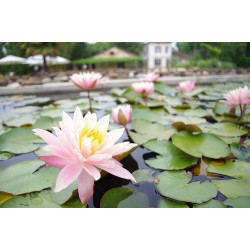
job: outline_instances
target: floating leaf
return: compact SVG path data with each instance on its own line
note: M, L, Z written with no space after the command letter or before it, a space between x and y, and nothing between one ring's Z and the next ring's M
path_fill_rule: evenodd
M194 135L191 133L186 131L182 131L177 134L172 135L172 141L174 145L183 151L192 156L200 158L203 156L216 159L230 156L232 155L230 149L227 144L216 136L214 135L201 133L201 134Z
M248 133L248 129L240 126L236 124L232 123L214 123L216 124L208 125L200 125L200 127L202 130L204 132L226 137L240 136L244 135Z
M39 160L32 160L20 162L10 166L6 167L0 169L0 191L3 192L15 195L37 191L47 188L51 187L55 182L59 172L59 169L50 166L37 171L44 163L43 161Z
M189 207L186 203L182 203L170 200L166 198L164 198L159 202L158 207L159 208L189 208Z
M240 179L246 179L250 180L250 163L244 161L240 161L236 160L236 161L231 160L227 160L225 165L218 166L210 165L208 166L207 171L213 173L229 176L234 177Z
M60 208L60 206L53 202L51 197L50 195L50 191L48 190L46 190L39 193L35 193L27 194L20 196L15 197L5 202L1 205L0 206L2 208Z
M198 159L187 154L182 151L178 148L173 145L170 141L164 140L159 141L157 140L151 140L144 144L144 146L152 151L153 151L162 155L164 156L157 157L157 159L150 160L146 160L145 163L152 167L157 169L168 170L177 170L186 168L192 165L196 164Z
M115 188L111 189L104 194L101 200L100 207L103 208L114 208L121 207L126 208L124 207L131 208L147 207L149 206L149 202L147 196L144 194L139 192L135 192L134 190L128 188L120 187L119 188Z
M53 126L58 127L59 123L62 119L59 117L57 117L53 119L49 116L44 116L34 122L33 128L38 128L48 130L52 130L52 128Z
M7 201L8 200L12 199L14 196L15 198L15 196L7 194L1 194L0 192L0 205Z
M27 106L23 107L17 108L11 110L10 113L20 113L18 114L30 113L40 110L41 108L37 106Z
M223 140L226 144L230 144L234 143L234 142L238 144L240 141L241 137L230 137L218 136L219 138Z
M206 123L206 119L202 118L190 117L174 116L173 115L170 119L174 122L182 122L187 125L189 124L196 125L204 123Z
M16 154L18 154L30 152L35 150L40 146L32 144L34 143L42 142L42 140L37 136L33 133L32 129L28 128L15 128L8 132L1 135L0 138L0 151L8 152Z
M12 156L14 155L10 153L0 153L0 161L3 160L5 160L11 157Z
M204 117L209 114L208 113L208 112L203 109L199 108L201 109L189 109L184 112L184 115L187 116L203 117Z
M229 180L213 180L211 181L215 184L219 191L220 192L228 198L236 199L237 198L240 196L250 196L250 184L249 180L241 180L235 179L231 179Z
M225 206L221 201L212 199L212 200L209 201L205 203L198 205L194 205L193 208L225 208Z
M160 139L169 139L175 132L176 134L176 130L175 128L171 128L167 129L164 125L157 123L152 123L148 121L142 119L132 120L131 124L136 131L141 134L137 134L131 131L129 133L134 142L139 143L137 144L142 144L148 140L157 138Z
M154 182L154 177L152 176L155 172L151 170L147 169L141 169L134 171L132 174L136 180L136 183L133 182L133 184L138 185L142 182L146 181L147 182L151 183Z
M161 173L156 177L160 182L154 184L159 193L164 196L175 200L200 204L205 202L217 196L217 190L214 184L206 181L202 183L198 182L199 181L190 183L192 177L184 171L180 170L181 171L165 171Z
M243 148L244 147L239 147L238 143L233 143L230 145L232 153L240 160L242 161L247 160L250 156L250 146L247 147L246 152L242 150Z
M225 201L224 202L225 205L230 206L236 208L250 208L250 197L239 197L239 198L232 200L233 199L228 199Z
M60 206L63 208L86 208L87 206L87 202L86 204L82 204L79 198L77 196L69 200L65 203Z
M78 189L78 180L76 179L75 181L66 188L62 190L59 192L54 192L54 187L52 188L50 192L51 194L52 200L56 203L60 205L65 203L66 202L73 196L73 192Z
M153 122L159 122L162 118L162 113L157 112L153 111L148 108L133 108L132 117L132 121L136 119L141 119Z
M5 125L9 127L19 127L27 125L33 125L35 122L37 118L37 116L35 115L25 114L27 115L23 115L17 118L13 118L8 120L4 122Z
M172 94L177 92L177 89L166 85L162 83L155 83L155 90L160 93L167 95Z
M191 124L186 124L182 122L176 122L171 125L175 128L177 128L175 129L179 132L182 131L186 131L184 130L191 132L202 132L202 131L198 126Z

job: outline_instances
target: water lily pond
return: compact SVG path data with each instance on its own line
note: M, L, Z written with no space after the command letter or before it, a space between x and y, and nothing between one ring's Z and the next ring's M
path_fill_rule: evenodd
M60 169L50 166L45 167L45 163L37 157L49 154L43 148L46 144L41 138L35 135L32 129L39 128L55 133L51 127L58 127L64 111L72 116L77 105L85 115L90 107L86 92L82 91L73 98L56 98L29 96L9 96L0 97L0 207L35 208L41 207L70 208L74 207L81 208L142 208L146 207L165 208L207 208L250 207L250 149L249 136L250 113L248 108L242 118L239 106L234 109L230 109L230 105L218 102L223 99L222 94L239 87L247 86L247 83L238 83L214 84L207 86L199 86L195 89L184 93L173 87L157 82L155 86L155 90L146 101L131 88L127 89L114 88L109 91L91 91L92 106L99 119L107 114L111 114L112 109L119 104L130 104L132 108L132 118L127 127L129 131L129 138L125 132L118 142L129 141L138 144L137 148L119 156L119 160L123 165L136 179L136 183L101 171L101 178L95 182L93 195L86 204L82 204L78 196L77 180L61 191L54 192L55 185ZM110 115L109 130L123 128L115 123Z

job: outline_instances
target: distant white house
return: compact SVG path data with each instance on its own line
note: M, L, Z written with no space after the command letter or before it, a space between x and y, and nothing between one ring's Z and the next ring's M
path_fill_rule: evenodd
M170 62L172 55L172 50L171 43L169 42L150 42L145 45L141 54L141 57L144 59L145 63L145 67L149 69L162 68L166 68Z

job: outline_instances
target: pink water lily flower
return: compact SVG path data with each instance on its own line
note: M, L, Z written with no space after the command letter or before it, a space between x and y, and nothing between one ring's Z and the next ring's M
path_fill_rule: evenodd
M179 83L177 88L182 92L188 92L195 89L196 88L195 83L195 81L184 81Z
M154 92L154 83L150 82L143 82L139 83L136 83L132 84L132 89L138 94L142 95L143 98L147 97L149 95Z
M120 105L115 108L112 109L112 115L113 119L118 125L122 125L125 126L129 123L131 119L132 109L130 105Z
M159 81L159 75L152 72L153 73L148 73L143 76L143 81L146 82L155 82Z
M121 163L114 159L113 157L128 151L137 145L135 144L126 142L115 144L122 135L124 131L124 128L107 132L109 121L109 115L103 117L98 121L95 113L92 114L89 112L83 117L78 106L75 110L73 119L63 111L62 121L59 123L61 128L53 127L56 134L56 136L46 130L40 129L33 129L34 133L39 136L48 144L44 149L54 154L51 156L40 156L39 158L48 164L61 169L56 182L54 192L58 192L64 189L78 178L78 191L81 202L85 203L90 199L93 194L94 181L99 179L101 176L98 168L116 176L126 179L135 180L132 174L127 170L123 168Z
M100 73L96 73L92 72L91 73L87 72L88 73L82 72L84 73L80 73L72 75L70 78L74 84L82 89L87 90L93 89L97 87L100 83L102 83L104 79Z
M219 102L223 103L226 103L231 105L231 109L237 106L238 105L249 105L250 103L250 89L246 86L243 88L241 88L241 87L234 90L232 90L225 94L223 94L223 97L227 100L222 100Z

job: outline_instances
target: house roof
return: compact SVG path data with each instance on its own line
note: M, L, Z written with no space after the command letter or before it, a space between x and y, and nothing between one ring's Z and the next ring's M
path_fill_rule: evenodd
M98 53L91 58L115 58L128 57L126 58L131 57L137 57L139 56L135 54L124 49L117 46L114 46L110 48ZM114 53L114 55L112 55L109 53L113 51L117 53Z

